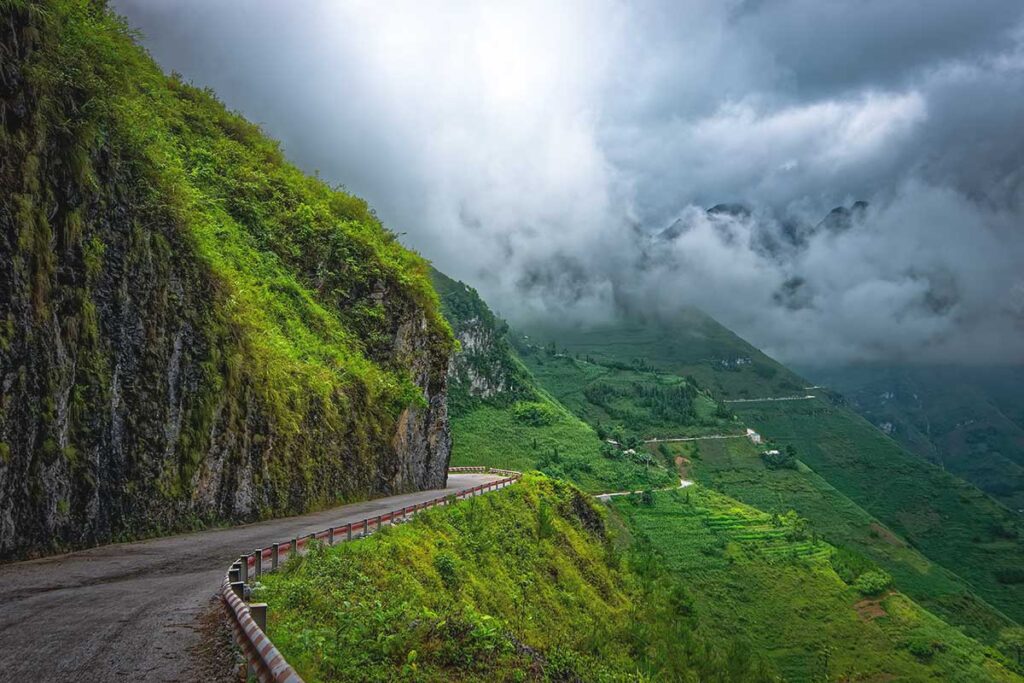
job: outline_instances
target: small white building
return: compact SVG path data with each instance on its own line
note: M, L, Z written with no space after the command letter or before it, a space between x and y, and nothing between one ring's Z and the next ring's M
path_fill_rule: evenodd
M758 444L762 443L762 438L760 434L753 430L747 427L746 431L746 435L754 444Z
M764 455L772 456L776 455L780 455L780 451L775 449L771 449L764 452Z

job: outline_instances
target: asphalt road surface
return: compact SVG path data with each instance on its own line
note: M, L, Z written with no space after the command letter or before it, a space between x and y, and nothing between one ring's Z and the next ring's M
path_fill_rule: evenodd
M220 677L210 667L210 650L225 649L212 642L218 632L226 639L211 599L218 590L228 565L244 552L290 538L297 537L437 497L443 490L431 490L361 502L307 515L123 544L114 544L68 554L0 566L0 681L205 681ZM500 478L485 474L450 474L446 491L453 492Z

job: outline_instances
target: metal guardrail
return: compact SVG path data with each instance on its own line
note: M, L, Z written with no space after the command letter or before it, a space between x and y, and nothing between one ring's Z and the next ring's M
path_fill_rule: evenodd
M266 604L249 602L249 578L258 579L261 574L276 570L287 559L304 552L314 539L329 545L364 537L388 525L408 519L426 509L479 495L511 485L521 478L521 473L515 471L472 466L449 468L448 473L492 473L506 476L502 479L433 498L425 502L399 508L387 513L336 526L299 538L293 538L281 543L275 543L240 557L229 569L221 587L220 596L230 619L235 640L245 655L250 674L262 683L302 683L302 679L287 662L266 634Z

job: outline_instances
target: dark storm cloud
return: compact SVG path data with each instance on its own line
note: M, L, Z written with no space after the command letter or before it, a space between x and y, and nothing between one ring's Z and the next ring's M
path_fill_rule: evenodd
M374 3L115 0L163 66L207 86L283 141L292 159L370 199L387 223L450 274L473 282L508 316L607 317L632 308L668 314L683 304L699 305L765 349L789 360L907 359L1024 362L1024 6L1017 0L773 0L622 3L612 0L506 3Z

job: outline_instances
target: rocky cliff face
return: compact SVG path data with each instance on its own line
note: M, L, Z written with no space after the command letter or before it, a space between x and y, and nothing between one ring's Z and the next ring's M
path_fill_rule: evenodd
M486 399L493 398L507 391L511 384L510 370L499 363L492 362L495 348L501 341L494 329L477 317L461 322L456 336L460 343L460 352L452 356L449 365L449 374L452 382L464 388L467 394L475 398Z
M514 357L507 339L507 325L492 312L474 289L463 283L454 280L435 270L431 274L435 287L440 294L442 309L460 344L460 350L451 357L448 368L452 410L457 412L468 409L476 402L503 404L533 397L533 391L525 376L526 371Z
M0 10L0 437L0 559L162 532L299 512L348 499L444 485L450 448L446 395L451 334L441 319L421 260L400 248L360 201L300 175L254 127L226 111L210 96L168 79L132 44L123 27L97 2L59 0L14 3Z

